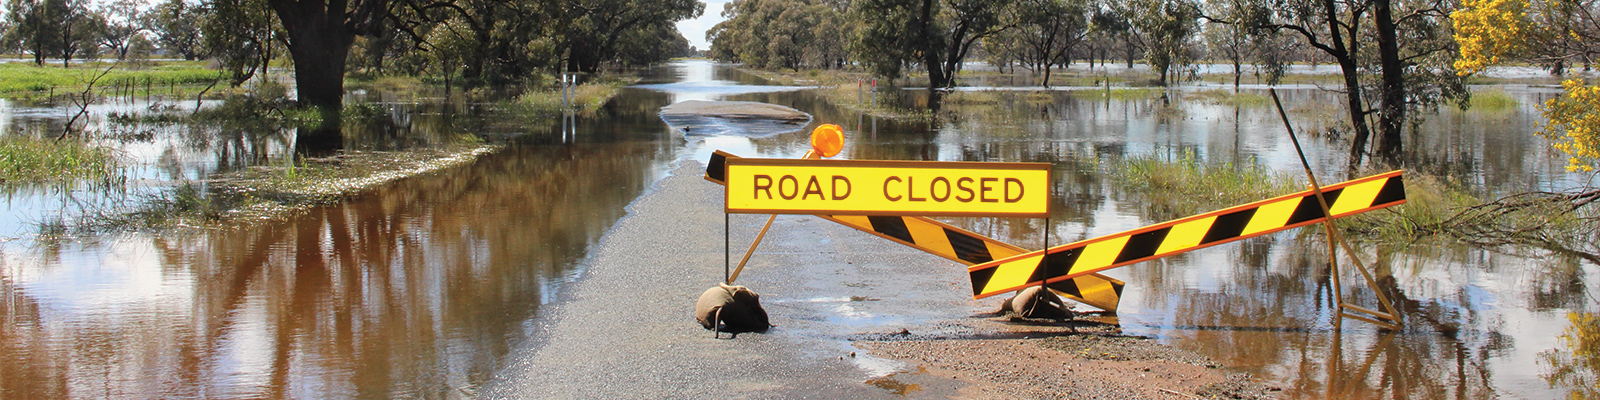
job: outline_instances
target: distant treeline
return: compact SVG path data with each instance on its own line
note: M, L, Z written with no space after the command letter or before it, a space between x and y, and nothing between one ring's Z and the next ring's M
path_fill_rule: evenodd
M1084 60L1092 63L1114 58L1131 66L1139 59L1150 66L1160 86L1193 77L1198 59L1231 63L1236 87L1246 65L1254 65L1267 83L1276 83L1289 63L1300 61L1335 64L1341 72L1349 124L1352 169L1370 154L1393 166L1404 163L1401 142L1407 123L1442 103L1467 104L1466 78L1479 67L1503 60L1519 60L1540 65L1559 75L1577 63L1588 69L1600 54L1600 0L732 0L722 12L729 19L709 31L711 57L767 68L860 68L881 77L898 78L912 71L926 75L930 92L952 87L966 60L985 60L1003 69L1027 68L1044 74L1043 84L1048 87L1050 70ZM1476 61L1458 65L1458 53Z

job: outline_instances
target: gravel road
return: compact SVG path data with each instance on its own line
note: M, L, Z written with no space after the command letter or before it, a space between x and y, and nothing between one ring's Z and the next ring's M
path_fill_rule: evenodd
M687 160L629 207L629 212L591 251L581 275L526 328L531 339L514 349L492 379L476 391L481 398L927 398L1024 395L1032 397L1182 398L1231 379L1244 388L1217 393L1246 394L1267 390L1246 378L1232 377L1191 352L1174 357L1155 341L1120 337L1115 325L1093 322L1046 325L1018 324L990 315L1001 299L971 300L965 269L958 264L811 216L780 215L737 283L757 291L776 328L717 340L693 320L692 308L700 293L724 278L722 186L702 179L703 164ZM1114 341L1129 354L1156 354L1139 360L1087 359L1065 340ZM734 263L766 220L766 215L730 216ZM1172 378L1158 382L1139 376L1147 368ZM1044 382L1043 389L1030 391L1026 382ZM1083 386L1082 392L1060 391Z

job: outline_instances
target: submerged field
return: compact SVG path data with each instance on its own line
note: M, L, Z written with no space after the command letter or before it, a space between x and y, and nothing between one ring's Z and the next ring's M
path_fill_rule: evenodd
M1304 188L1304 172L1263 89L1200 84L1164 90L1138 86L1051 88L979 85L950 94L939 113L926 112L925 91L885 89L875 106L850 83L784 88L727 66L687 61L645 72L639 87L593 86L580 92L586 109L573 116L504 113L515 105L440 96L395 81L365 87L348 99L357 115L331 140L288 119L186 119L196 105L189 95L111 96L92 107L79 143L116 153L116 185L10 186L0 248L0 351L20 362L0 364L0 392L36 397L196 394L211 397L267 397L309 387L336 395L391 397L467 396L509 379L512 360L535 360L538 349L588 356L557 371L577 377L622 346L581 351L609 336L592 321L648 314L656 334L628 346L658 346L627 360L671 360L666 345L784 355L827 376L783 370L784 362L731 384L744 388L803 387L873 395L952 393L973 383L942 376L984 377L896 339L902 329L931 346L984 345L996 324L1036 330L991 317L993 302L971 300L963 266L811 217L781 217L772 229L776 245L759 247L745 276L782 324L775 331L716 342L676 307L721 277L720 188L699 179L696 166L717 149L748 157L798 158L808 147L805 132L704 136L670 129L656 113L660 107L687 99L747 100L787 105L846 128L844 159L1050 162L1053 178L1051 219L944 218L950 224L1026 248L1038 248L1047 229L1054 244L1087 239ZM1590 287L1600 283L1585 250L1514 243L1472 245L1447 234L1376 230L1356 247L1407 320L1399 332L1332 318L1320 231L1306 228L1109 271L1127 284L1116 317L1094 317L1095 325L1203 357L1290 397L1561 397L1589 389L1564 383L1584 375L1585 342L1569 339L1592 329ZM1531 133L1539 115L1532 107L1559 92L1541 85L1483 87L1473 108L1428 114L1409 141L1408 192L1413 203L1380 215L1373 226L1446 220L1459 207L1528 192L1560 192L1593 184L1592 176L1565 172L1564 158ZM66 236L84 219L171 204L220 215L218 191L256 178L321 190L329 166L375 173L413 170L284 217L223 228ZM1325 184L1350 178L1334 95L1306 85L1279 88L1314 170ZM0 104L0 127L9 137L49 138L76 112L62 103L14 98ZM613 307L593 301L628 290L605 283L658 284L647 300L662 310ZM460 162L386 164L395 155L447 151L492 148ZM1051 351L1115 353L1115 344L1036 338L1024 344ZM656 276L663 263L606 263L636 255L602 248L637 249L640 257L667 253L683 274ZM1341 278L1349 301L1371 306L1375 299L1361 279L1348 270ZM732 246L739 252L765 219L733 217ZM642 201L688 201L649 194L668 191L706 200L645 215ZM688 382L662 381L660 396L691 392ZM517 102L548 109L550 93L533 93ZM1073 365L1103 361L1093 354L1072 354ZM1019 386L1001 383L993 393L1014 393ZM222 109L223 101L207 99L199 108Z

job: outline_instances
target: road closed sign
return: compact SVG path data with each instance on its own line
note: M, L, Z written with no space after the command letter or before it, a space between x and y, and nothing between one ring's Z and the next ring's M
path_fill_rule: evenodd
M1027 217L1040 218L1048 215L1049 179L1050 163L927 162L903 161L804 160L735 158L727 160L726 212L732 213L810 214Z

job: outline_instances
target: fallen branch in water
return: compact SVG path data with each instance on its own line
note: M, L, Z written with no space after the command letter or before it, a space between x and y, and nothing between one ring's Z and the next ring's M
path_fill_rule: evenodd
M1591 206L1600 203L1600 188L1586 187L1567 192L1553 192L1539 191L1514 194L1492 201L1465 207L1447 217L1432 223L1421 221L1402 213L1398 214L1419 235L1448 235L1470 244L1486 247L1517 245L1532 246L1579 257L1600 265L1600 209Z

